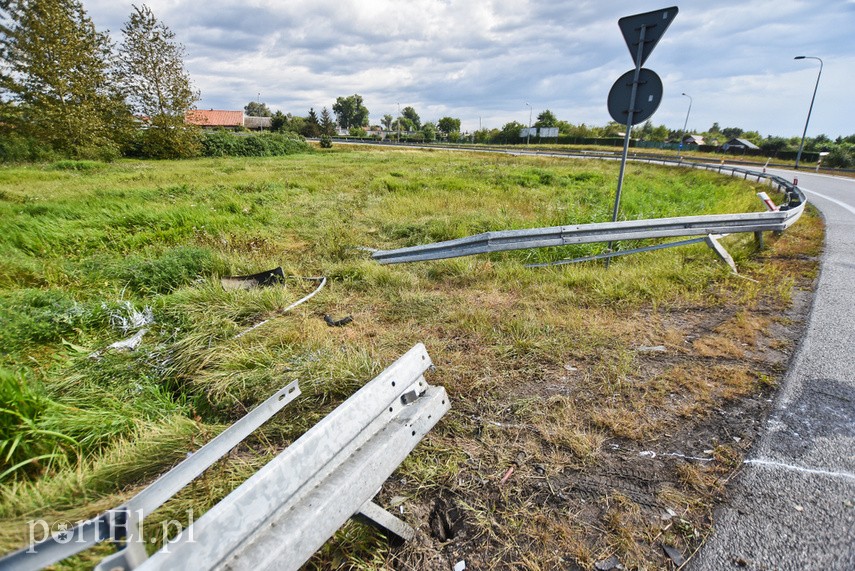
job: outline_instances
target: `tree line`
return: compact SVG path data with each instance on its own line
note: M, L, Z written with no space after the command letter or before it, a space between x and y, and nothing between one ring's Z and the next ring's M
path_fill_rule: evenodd
M117 44L96 29L79 0L0 0L0 160L36 160L53 156L110 160L121 155L160 158L189 157L203 152L206 141L197 128L185 124L185 114L200 98L184 66L184 49L167 26L158 20L149 7L134 5ZM306 117L271 111L258 101L246 106L247 115L271 116L271 130L311 137L330 137L341 127L354 136L365 136L370 114L361 95L339 96L329 111L325 106L319 114L311 107ZM498 129L479 129L471 133L461 133L461 119L448 116L424 124L413 106L407 106L395 116L385 113L376 128L385 130L384 136L431 142L441 138L455 143L465 139L475 143L511 144L520 142L520 131L527 126L513 120ZM533 127L557 127L562 140L589 140L618 137L625 127L612 121L604 126L575 125L559 119L548 109L540 113ZM798 149L799 139L767 136L733 127L721 128L716 122L702 134L714 146L735 137L744 138L768 152ZM855 165L855 135L834 139L821 135L806 140L805 151L829 153L825 165L847 167ZM655 142L679 140L685 133L647 122L633 131L636 139Z
M202 143L198 131L185 125L185 112L193 107L199 97L184 66L184 49L169 28L157 19L149 7L135 5L122 30L122 40L116 45L106 33L98 32L79 0L0 0L0 151L6 158L35 159L53 155L110 160L122 155L174 158L199 154Z
M385 113L379 124L371 126L369 120L370 113L361 95L355 95L338 97L332 107L335 117L335 121L327 108L323 106L320 117L312 107L305 117L279 111L272 112L265 102L250 102L243 108L247 116L271 117L271 131L290 131L306 137L336 136L340 127L351 136L358 137L366 137L369 129L373 131L386 130L394 138L399 136L416 137L423 141L434 141L441 137L453 141L460 140L461 119L445 116L434 122L423 122L414 107L406 105L397 117Z

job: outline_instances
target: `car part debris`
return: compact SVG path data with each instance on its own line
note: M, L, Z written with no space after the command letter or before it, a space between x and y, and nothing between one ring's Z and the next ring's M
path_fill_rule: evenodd
M336 320L327 314L324 314L324 320L328 326L333 327L341 327L350 323L354 320L351 315L349 315L340 319Z
M314 291L297 301L282 309L276 311L274 316L264 320L237 334L233 339L238 339L262 326L275 317L282 315L312 298L326 285L327 277L311 277L303 279L314 281L320 281L320 283Z
M281 266L274 269L261 272L255 274L240 276L228 276L221 278L221 285L226 290L246 290L282 284L286 280Z
M143 336L147 333L148 329L140 329L139 331L129 338L119 341L113 343L102 350L95 351L88 356L91 359L95 360L100 358L103 353L111 350L120 351L134 351L140 345Z

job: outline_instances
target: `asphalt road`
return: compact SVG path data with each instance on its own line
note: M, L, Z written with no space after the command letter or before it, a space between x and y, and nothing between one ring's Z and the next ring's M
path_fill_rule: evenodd
M769 170L790 179L796 175L809 200L822 212L827 225L825 246L818 283L806 331L793 358L762 438L755 446L732 487L730 501L716 512L712 536L688 567L696 571L736 569L775 570L855 570L855 180L807 173Z

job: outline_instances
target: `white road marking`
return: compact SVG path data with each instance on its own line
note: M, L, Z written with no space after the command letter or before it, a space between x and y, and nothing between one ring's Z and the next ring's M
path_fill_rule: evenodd
M838 205L850 212L850 213L855 214L855 207L841 201L822 194L805 188L801 186L798 187L806 193L812 194L821 198L829 201Z
M836 472L793 465L767 460L756 459L754 460L745 460L744 463L748 464L780 468L791 471L841 478L855 481L855 474L847 472Z

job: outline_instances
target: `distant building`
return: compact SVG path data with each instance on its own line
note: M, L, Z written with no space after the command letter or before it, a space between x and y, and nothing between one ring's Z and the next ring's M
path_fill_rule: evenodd
M185 114L185 123L211 129L221 128L226 129L236 130L244 128L244 111L212 110L188 110Z
M682 140L684 145L695 145L699 146L705 144L704 137L697 135L685 135Z
M729 149L740 150L755 150L760 148L749 141L745 139L739 138L732 138L721 146L722 151L728 151Z
M272 123L272 117L266 117L244 116L244 127L250 130L270 130Z

